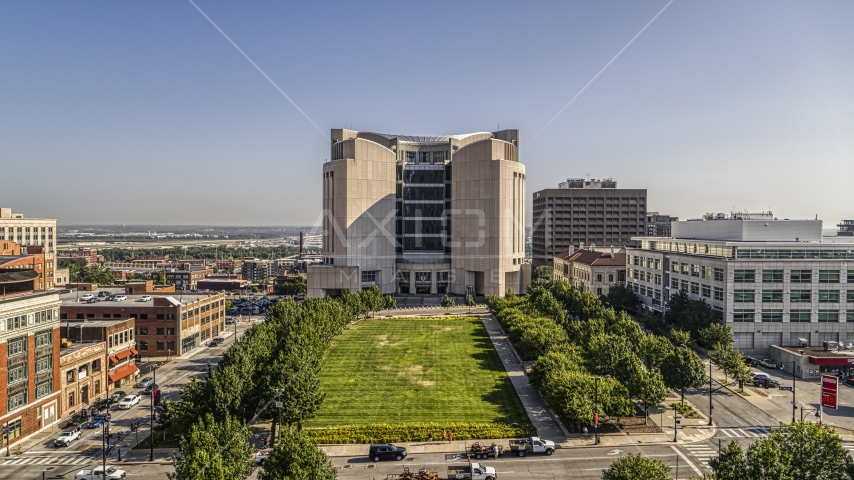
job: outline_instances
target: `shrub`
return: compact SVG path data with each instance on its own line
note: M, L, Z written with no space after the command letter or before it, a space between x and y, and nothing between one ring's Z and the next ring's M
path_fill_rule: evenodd
M442 430L453 432L454 438L461 440L524 437L537 434L531 425L517 426L501 423L475 423L453 422L451 423L416 423L348 425L311 429L305 431L308 437L314 441L321 444L378 443L421 441L426 440L428 432L433 432L434 437L440 436Z

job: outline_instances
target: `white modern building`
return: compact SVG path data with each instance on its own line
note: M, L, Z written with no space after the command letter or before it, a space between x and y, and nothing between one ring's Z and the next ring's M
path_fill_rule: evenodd
M854 239L843 237L821 237L822 222L818 220L779 220L772 218L707 216L702 220L672 222L672 237L638 237L642 247L627 249L627 282L640 296L649 310L664 313L669 297L683 289L691 298L707 301L734 333L735 347L747 354L758 355L768 354L770 345L787 346L801 345L802 339L810 346L820 346L823 341L854 342Z

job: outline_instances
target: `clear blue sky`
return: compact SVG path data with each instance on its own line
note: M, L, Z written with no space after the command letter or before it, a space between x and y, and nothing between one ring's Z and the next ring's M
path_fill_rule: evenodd
M28 216L56 217L62 223L286 225L314 223L320 210L321 166L329 151L328 129L339 127L402 134L453 134L507 128L521 129L521 159L527 166L528 192L554 186L568 176L614 177L621 187L649 189L649 209L691 218L708 211L773 209L780 218L823 218L826 228L854 214L854 1L676 1L534 142L534 135L663 7L667 1L588 2L229 2L197 0L197 4L324 130L322 135L186 0L136 2L1 2L0 18L0 204Z

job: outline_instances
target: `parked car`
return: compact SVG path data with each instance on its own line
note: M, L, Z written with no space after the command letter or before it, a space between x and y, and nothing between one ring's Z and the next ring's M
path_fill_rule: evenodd
M760 365L767 368L776 368L776 366L772 360L770 359L763 359L759 361L759 365Z
M771 388L776 388L780 386L779 382L773 379L766 377L755 377L754 380L754 386L758 387Z
M66 447L72 442L79 439L81 434L80 428L74 428L74 429L62 432L58 438L54 440L54 447Z
M527 453L543 453L546 455L553 455L555 448L555 443L549 440L545 440L538 437L527 437L529 438L517 439L512 439L509 441L510 445L509 449L511 453L516 454L520 457L522 457Z
M95 411L102 411L108 409L110 404L111 404L111 400L109 399L103 399L98 401L93 404L93 407Z
M112 393L110 399L112 403L116 403L117 402L126 396L128 394L124 391L119 390L121 391L116 391Z
M846 383L850 385L854 385L854 375L847 377Z
M224 338L220 337L217 337L213 339L214 343L215 341L217 345L224 343Z
M138 404L141 398L141 395L129 395L124 398L118 405L118 409L130 409L134 405Z
M79 297L79 301L88 301L95 298L96 297L92 294L84 294Z
M101 291L97 294L99 298L108 297L112 294L111 293L107 291Z
M123 294L115 294L117 295L113 295L111 298L112 301L123 301L127 300L127 296Z
M212 340L211 340L209 344L208 343L208 347L215 347L219 345L218 343Z
M145 377L147 378L143 378L139 383L140 388L146 388L152 384L154 383L154 382L153 378L149 377Z
M89 421L82 425L86 428L93 429L101 427L106 421L106 417L99 415L95 416Z
M407 455L406 449L402 447L398 447L391 444L372 444L369 448L369 458L375 462L386 459L401 460Z
M230 325L235 323L235 319L232 317L226 317L225 319L225 323L226 325Z
M120 470L108 465L106 468L106 477L104 474L104 470L103 466L99 466L93 469L88 469L82 470L75 475L74 480L121 480L126 478L126 474L124 470Z
M152 301L153 297L150 295L144 295L140 297L139 301L142 302L147 302Z

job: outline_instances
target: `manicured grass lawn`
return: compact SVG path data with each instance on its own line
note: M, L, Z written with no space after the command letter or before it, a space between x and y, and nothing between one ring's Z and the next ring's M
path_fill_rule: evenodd
M509 424L529 425L529 421L483 325L479 318L420 318L366 319L352 326L334 341L322 364L321 387L326 397L317 417L305 423L310 427L374 423L441 422L503 422Z

